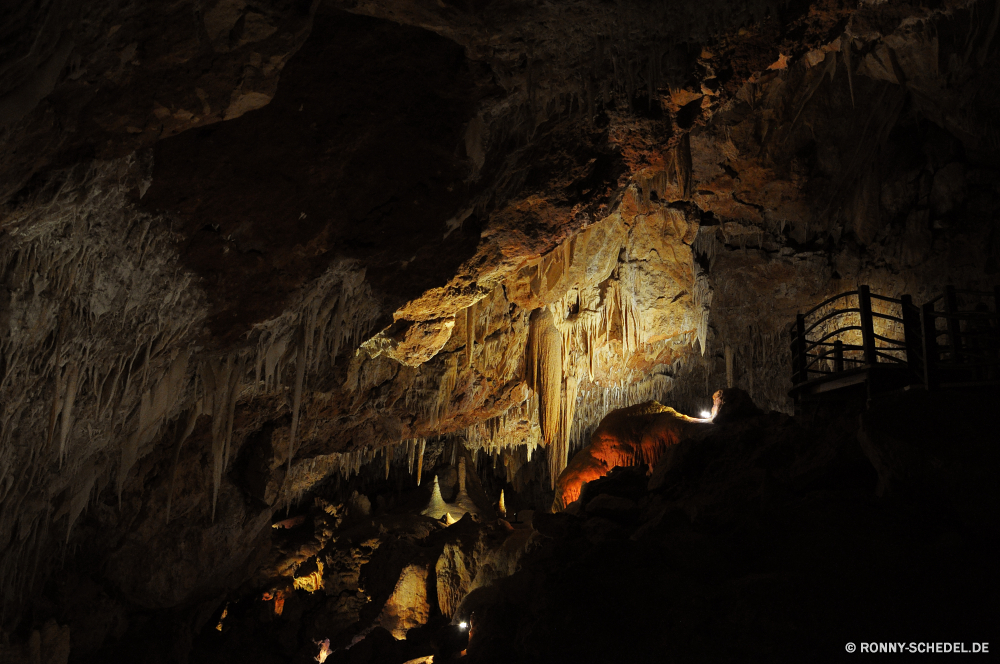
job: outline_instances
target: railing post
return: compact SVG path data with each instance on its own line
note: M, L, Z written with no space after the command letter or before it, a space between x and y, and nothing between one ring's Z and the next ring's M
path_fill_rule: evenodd
M858 289L860 316L865 362L869 365L875 365L877 362L877 353L875 343L873 319L869 286L867 285L861 285Z
M835 340L834 345L834 357L835 371L839 373L844 371L843 341L839 340Z
M951 356L951 362L957 365L961 363L960 354L962 346L960 321L956 315L958 311L957 298L955 287L951 285L946 286L945 303L945 312L947 316L947 326Z
M806 368L807 364L806 351L805 328L805 316L802 314L797 314L796 319L794 349L794 358L795 358L793 383L804 383L807 379L807 373Z
M920 342L920 313L913 304L911 295L905 294L900 297L901 303L902 316L904 327L904 338L906 359L909 370L919 378L923 378L923 372L918 369L920 362L921 351Z
M937 343L936 317L933 303L925 303L922 307L920 313L923 342L924 380L927 391L935 390L937 386L937 362L939 349Z

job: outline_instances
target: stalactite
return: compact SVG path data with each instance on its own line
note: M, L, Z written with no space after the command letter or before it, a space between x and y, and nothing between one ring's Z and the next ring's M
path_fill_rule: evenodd
M60 466L63 464L65 458L67 441L69 440L72 423L72 412L77 392L77 383L79 375L79 367L77 363L71 362L67 370L66 387L66 391L63 400L61 421L60 424L60 436L58 453Z
M426 446L426 439L420 439L417 472L417 485L420 486L422 476L424 459L425 452Z
M54 437L59 414L62 409L62 400L63 396L62 391L62 372L58 369L55 370L55 396L51 407L47 437L47 447L51 446Z
M466 308L466 334L465 357L465 367L472 367L472 362L475 337L475 331L476 317L475 310L476 306L474 302Z
M528 387L538 394L540 403L539 418L546 447L550 449L550 458L559 458L562 445L560 433L562 414L560 397L561 393L563 371L562 364L562 336L553 323L553 317L548 308L542 308L531 313L526 365ZM558 460L549 462L558 466Z
M557 477L567 465L578 394L578 381L575 376L566 376L566 388L563 403L562 432L562 443L558 451L558 459L551 461L557 455L554 449L550 455L550 473L554 472L553 476Z
M298 428L300 411L308 350L308 335L303 330L303 336L299 343L296 361L296 370L292 408L292 422L289 436L288 459L288 473L291 473L291 466L295 448L296 435Z
M700 345L701 354L704 355L707 349L708 323L713 296L713 290L707 272L696 263L695 276L693 287L693 301L695 309L695 315L698 316L696 338Z
M170 482L165 511L165 521L169 523L172 504L172 498L174 494L180 457L183 445L187 439L192 434L197 422L198 418L201 414L201 402L197 401L189 411L183 432L178 436L172 465Z

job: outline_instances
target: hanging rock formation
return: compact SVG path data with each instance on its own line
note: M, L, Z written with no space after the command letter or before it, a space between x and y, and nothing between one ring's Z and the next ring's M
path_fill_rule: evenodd
M445 445L467 449L468 494L486 520L497 493L478 498L472 469L504 479L508 501L546 498L569 461L613 410L655 400L691 414L709 406L713 391L731 383L769 411L791 413L787 327L797 312L864 282L883 296L931 300L946 283L989 292L1000 283L1000 142L996 128L999 0L957 0L925 6L874 1L798 3L568 0L564 2L375 0L94 2L51 0L11 8L0 24L0 630L21 640L71 627L72 658L87 659L144 635L126 617L153 610L193 616L169 643L185 644L227 595L256 578L273 520L283 520L322 487L351 485L355 525L388 509L363 482L424 487L407 515L425 505L428 474L445 466ZM336 565L304 571L301 584L360 574L366 539ZM293 577L282 576L283 620L297 612ZM338 618L354 624L359 590L351 591ZM42 657L25 641L10 648ZM373 642L402 627L373 630Z

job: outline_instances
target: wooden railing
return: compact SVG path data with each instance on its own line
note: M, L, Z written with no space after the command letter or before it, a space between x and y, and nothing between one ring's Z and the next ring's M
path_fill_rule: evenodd
M916 368L922 363L919 309L913 305L911 296L905 295L898 299L872 294L866 284L856 290L839 294L823 302L804 314L799 314L791 331L793 383L798 384L812 379L881 363L896 364ZM880 325L882 333L876 332L875 320L888 322ZM882 312L873 307L873 300L881 304Z
M1000 299L1000 286L991 291L972 291L948 286L943 294L922 305L922 334L926 340L924 347L924 381L929 389L959 385L994 384L1000 382ZM993 299L993 311L985 302Z
M908 294L895 299L874 294L866 284L856 290L841 293L826 300L804 314L799 314L791 330L792 382L797 387L812 382L828 381L839 375L868 371L877 366L892 367L905 372L904 381L924 383L929 389L956 384L1000 382L1000 318L997 313L1000 302L1000 287L991 292L965 291L949 286L942 295L918 308ZM973 310L961 309L960 296L966 301L978 298ZM985 297L994 301L992 313L983 301Z

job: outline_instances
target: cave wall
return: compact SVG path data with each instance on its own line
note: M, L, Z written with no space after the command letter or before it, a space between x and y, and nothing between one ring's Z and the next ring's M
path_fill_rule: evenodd
M127 606L194 606L250 574L260 534L274 513L332 474L355 472L388 445L410 456L431 436L459 436L473 449L500 454L512 477L541 445L553 478L608 410L652 397L693 412L726 380L726 347L733 358L735 381L767 409L788 411L787 327L798 310L863 282L885 296L932 297L946 282L987 289L997 284L998 163L995 31L1000 2L816 4L610 3L244 2L227 0L156 8L122 3L29 5L12 13L0 73L0 268L6 295L0 299L0 572L6 624L17 624L60 558Z

